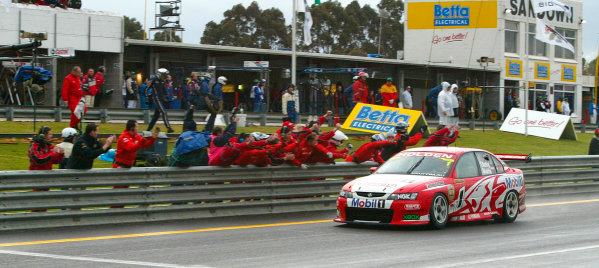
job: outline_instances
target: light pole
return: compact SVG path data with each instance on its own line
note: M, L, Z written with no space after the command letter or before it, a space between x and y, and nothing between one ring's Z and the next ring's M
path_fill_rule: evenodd
M389 15L389 13L383 9L379 9L379 14L380 18L379 27L378 46L378 54L379 56L381 52L381 48L382 30L382 21L384 17L388 17Z

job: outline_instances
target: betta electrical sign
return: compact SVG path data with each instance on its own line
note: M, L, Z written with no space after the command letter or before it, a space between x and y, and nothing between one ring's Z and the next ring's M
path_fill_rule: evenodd
M458 5L444 6L437 3L434 7L434 26L466 26L470 25L470 8Z
M365 132L375 133L386 132L391 132L395 133L395 126L400 122L408 122L410 125L408 132L410 132L415 126L419 127L426 124L421 112L416 110L404 109L395 108L391 107L358 103L343 124L343 128Z
M576 66L574 65L562 65L562 81L569 82L576 82Z
M497 1L447 1L425 2L415 2L407 1L407 11L408 15L407 26L409 30L416 29L435 29L439 28L444 29L475 28L497 28Z

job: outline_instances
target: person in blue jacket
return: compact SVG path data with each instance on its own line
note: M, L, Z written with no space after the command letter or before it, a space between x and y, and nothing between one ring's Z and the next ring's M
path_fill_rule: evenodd
M438 106L437 108L438 98L439 94L443 88L442 85L438 85L430 90L428 96L432 103L433 108L435 112L435 117L438 118Z
M355 82L356 81L357 81L359 77L358 76L354 76L352 80L352 83L345 89L344 89L343 93L345 97L347 104L347 106L346 106L349 111L350 114L355 104L353 101L353 86Z
M216 113L211 114L203 131L197 131L197 124L193 119L194 105L190 105L184 118L183 131L176 141L169 159L169 166L185 167L194 166L207 166L209 162L208 151L211 140L210 135L215 123Z
M262 112L264 112L263 106L264 100L264 93L261 87L261 83L258 79L258 82L252 87L252 91L254 96L253 100L254 107L253 111L257 113Z

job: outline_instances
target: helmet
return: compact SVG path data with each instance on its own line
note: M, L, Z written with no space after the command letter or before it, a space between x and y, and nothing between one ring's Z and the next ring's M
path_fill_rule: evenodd
M386 139L385 135L381 133L376 134L372 135L371 139L373 140L371 141L385 141Z
M220 76L219 78L218 76L217 82L224 85L224 83L225 85L228 79L226 77L222 76Z
M206 75L205 73L203 77L205 78L203 79L210 80L212 78L210 74L206 73Z
M401 133L406 133L410 125L409 123L404 121L399 121L396 127L396 132Z
M365 76L367 79L369 77L367 73L365 72L361 72L357 75L360 77Z
M359 78L359 76L355 76L351 79L354 81L358 80Z
M251 134L255 139L257 141L264 140L268 138L269 136L270 135L260 132L252 132Z
M169 71L165 68L161 68L157 70L157 76L161 79L166 79L166 76L169 75Z
M61 137L64 138L69 138L73 137L78 134L76 129L69 127L68 128L64 128L62 131Z
M333 139L339 141L343 141L348 139L348 137L342 132L338 130L337 130L332 138Z

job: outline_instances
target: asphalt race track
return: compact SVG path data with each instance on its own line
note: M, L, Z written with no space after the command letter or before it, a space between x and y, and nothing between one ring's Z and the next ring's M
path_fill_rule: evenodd
M512 224L498 224L491 221L465 224L450 224L445 230L433 230L426 228L395 228L372 226L353 227L331 222L336 212L276 215L270 216L145 224L40 230L20 232L0 232L0 267L249 267L479 267L598 267L599 257L599 194L528 198L528 210Z

